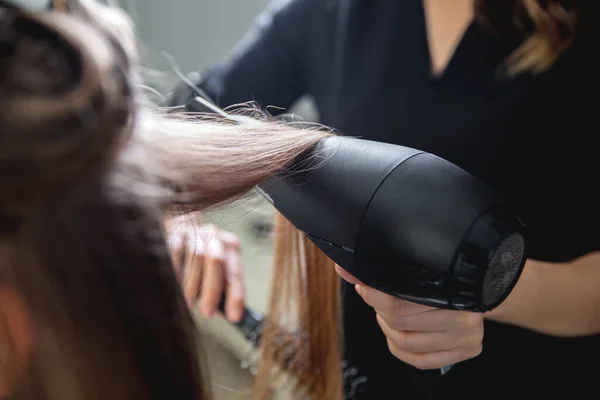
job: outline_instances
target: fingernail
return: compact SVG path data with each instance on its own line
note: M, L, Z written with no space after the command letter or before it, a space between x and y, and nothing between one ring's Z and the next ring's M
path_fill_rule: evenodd
M360 295L362 296L362 287L360 285L356 284L355 287L356 292Z

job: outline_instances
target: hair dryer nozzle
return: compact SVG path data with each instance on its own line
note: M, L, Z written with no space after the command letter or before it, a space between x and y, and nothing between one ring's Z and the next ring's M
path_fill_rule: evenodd
M525 261L523 226L490 189L468 173L451 163L431 154L401 146L344 137L331 137L321 141L314 149L299 159L292 168L260 186L265 194L279 211L338 264L369 286L401 298L435 307L481 311L489 310L500 304L510 292L519 276Z

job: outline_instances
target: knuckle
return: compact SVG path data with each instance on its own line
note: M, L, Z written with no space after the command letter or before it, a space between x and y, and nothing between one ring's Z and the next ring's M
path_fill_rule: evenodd
M188 227L189 231L188 235L194 238L194 241L203 243L208 242L212 240L217 237L217 229L212 227L203 225L204 226L194 226Z
M219 229L215 224L211 223L205 223L198 226L193 226L195 229L196 227L199 232L204 232L206 233L213 234L219 231Z
M241 307L245 305L244 298L244 297L240 295L236 295L231 298L231 304L232 304L236 307Z
M206 264L213 267L220 267L226 262L226 258L221 254L214 252L216 253L206 254Z
M420 306L415 303L398 298L394 297L388 295L390 300L391 304L393 304L393 309L396 316L408 317L415 313L415 312Z
M174 252L178 252L183 250L186 248L187 244L186 238L182 235L178 233L172 233L168 235L167 240L168 248L169 246L170 251Z
M475 328L465 334L461 336L462 340L463 348L468 348L468 349L480 347L484 339L483 329Z
M409 353L411 353L415 351L415 347L413 341L411 340L411 336L403 332L396 332L394 339L394 343L395 342L397 347L403 351Z
M403 318L401 317L393 317L388 318L384 318L384 320L388 326L390 328L396 331L401 331L403 326L405 325L403 322Z
M397 315L404 315L408 310L410 306L407 302L401 299L393 297L388 295L386 298L387 302L388 310L391 310L391 312Z
M225 253L221 249L220 243L214 243L209 245L205 252L201 254L205 257L208 264L215 264L219 265L226 261Z
M394 343L388 338L387 342L388 348L391 354L395 357L399 359L403 359L401 357L401 353Z
M192 252L184 256L184 260L185 268L199 268L203 267L202 258L202 254L200 254L196 252Z
M461 329L472 331L470 330L477 329L481 324L481 316L476 313L471 312L461 311L458 317L458 324Z
M436 366L434 365L429 361L422 358L416 358L411 364L416 368L420 370L428 370L436 368Z
M402 315L406 307L400 299L396 299L389 297L391 298L386 298L388 307L388 312L389 310L392 315Z
M481 346L483 342L484 337L484 333L483 329L478 329L474 331L473 343L477 346Z
M380 309L382 304L378 304L378 302L374 301L370 288L362 286L361 286L359 291L358 292L359 295L364 301L366 303L370 306L378 310Z
M244 301L244 297L242 293L231 293L231 292L227 295L230 296L232 302L237 303L243 303Z
M193 286L189 286L184 289L184 294L185 298L189 301L194 301L203 295L202 294L200 288Z
M228 282L232 282L235 283L243 281L243 272L241 269L237 268L228 268L227 271L226 277Z
M474 358L480 356L483 351L483 346L480 342L480 344L475 346L470 349L467 353L468 358Z
M217 300L215 299L219 299L222 294L223 291L219 289L207 287L203 289L201 293L201 297L206 301L211 301L213 302Z
M239 251L241 250L241 242L237 235L234 234L230 232L221 232L221 240L229 247L234 250Z

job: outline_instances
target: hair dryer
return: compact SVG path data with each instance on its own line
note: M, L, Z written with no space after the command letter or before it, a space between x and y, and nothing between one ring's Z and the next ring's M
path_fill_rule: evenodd
M450 162L429 153L401 146L346 137L334 136L323 140L289 169L261 185L263 193L280 213L306 235L335 262L367 285L394 296L433 307L484 312L498 306L509 294L519 277L525 262L524 225L510 212L509 207L486 186L474 177Z
M452 163L432 154L402 146L341 136L332 136L320 141L313 149L302 156L289 168L261 185L262 192L278 211L307 236L336 263L367 285L394 296L433 307L484 312L495 308L508 296L518 280L525 263L525 227L511 211L509 206L482 182ZM211 103L193 83L199 77L183 79L186 85L171 104L181 103L181 99L193 97L193 109L218 113L239 123L248 122L242 117L228 114Z
M509 207L486 186L474 177L450 162L429 153L401 146L351 138L334 136L323 140L312 150L298 159L288 170L261 185L262 192L278 211L306 235L335 262L367 285L394 296L433 307L481 312L488 311L499 305L510 293L521 274L525 261L524 225L511 213ZM246 308L243 319L238 326L252 343L259 342L264 317ZM436 376L432 374L428 384L434 387ZM440 369L444 375L452 366ZM219 308L224 311L224 298Z
M296 162L294 166L261 186L266 196L281 213L339 265L366 284L389 294L415 302L440 308L486 311L498 306L508 295L517 281L525 262L525 248L522 224L492 191L475 178L451 163L433 155L407 147L343 137L331 137L321 141L315 148ZM209 109L235 119L210 103L190 80L185 78L185 96L188 100L191 94L196 93L195 102ZM47 0L10 0L16 6L31 10L52 8L54 2Z

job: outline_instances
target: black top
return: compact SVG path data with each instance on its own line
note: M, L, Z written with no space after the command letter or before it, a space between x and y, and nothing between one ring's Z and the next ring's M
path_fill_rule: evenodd
M500 62L520 43L520 35L505 29L500 37L475 22L470 26L445 72L438 78L431 78L423 10L421 0L293 0L275 2L258 20L254 28L228 58L203 76L200 86L220 107L256 99L262 107L273 106L286 108L306 93L316 101L321 122L348 135L411 146L439 155L475 175L511 201L529 228L529 257L541 260L566 261L600 248L598 199L596 192L598 164L592 144L598 130L595 102L599 84L591 55L596 35L586 18L594 18L594 11L584 9L579 36L573 46L550 71L538 76L523 75L513 79L502 78L498 70ZM564 393L569 400L600 396L600 387L594 377L600 378L600 336L574 339L555 338L514 327L486 321L483 355L457 365L440 380L437 371L416 371L390 355L372 309L361 300L351 286L343 286L346 390L348 399L440 399L543 398Z

